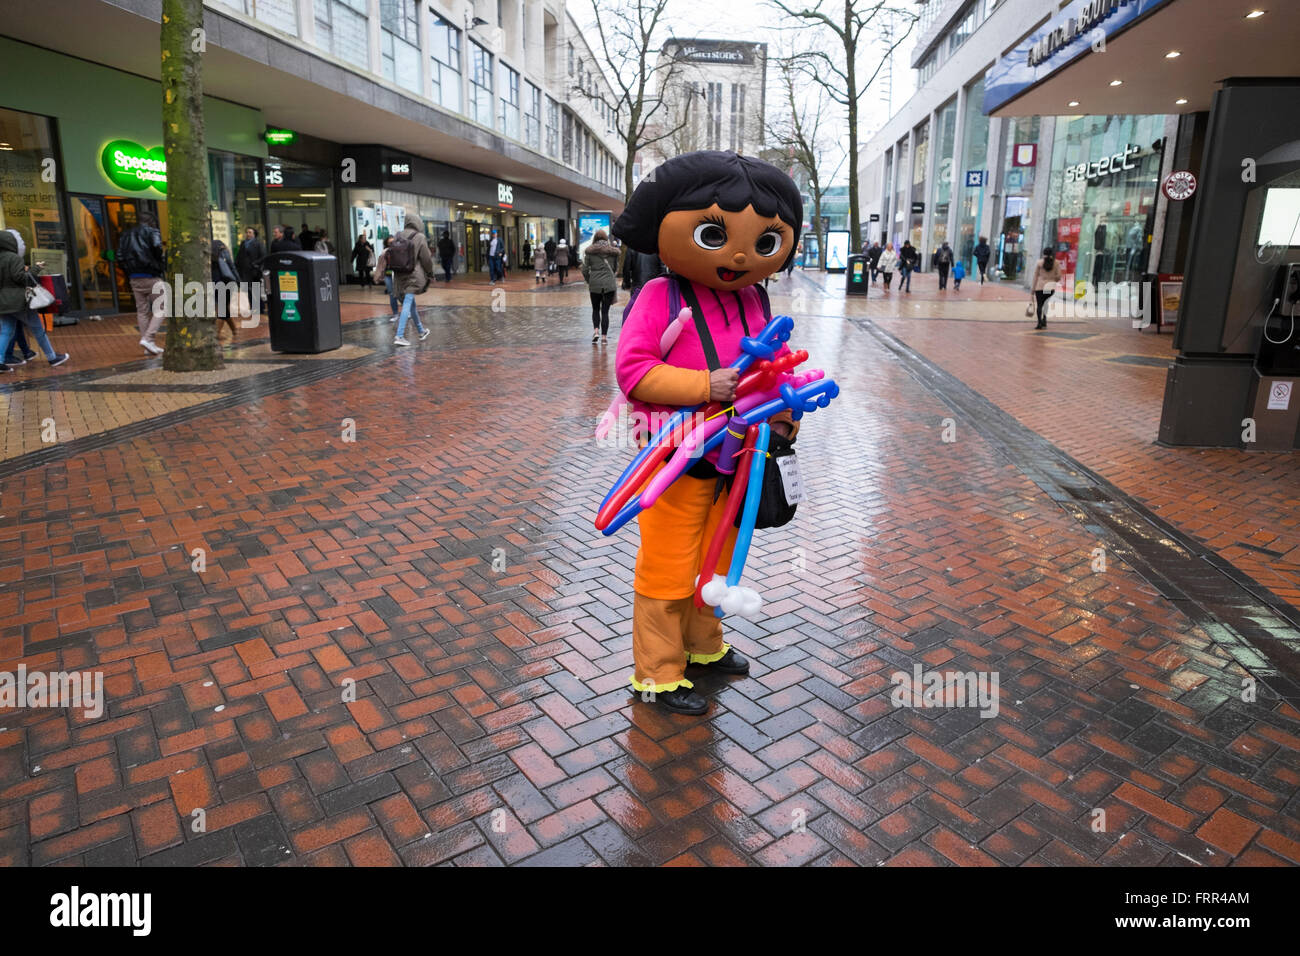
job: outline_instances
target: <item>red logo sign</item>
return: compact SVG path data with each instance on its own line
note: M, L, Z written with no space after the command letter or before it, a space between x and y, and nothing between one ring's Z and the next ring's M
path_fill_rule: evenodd
M1195 192L1197 188L1197 179L1190 170L1173 171L1164 181L1161 188L1167 198L1174 201L1181 201L1190 198Z

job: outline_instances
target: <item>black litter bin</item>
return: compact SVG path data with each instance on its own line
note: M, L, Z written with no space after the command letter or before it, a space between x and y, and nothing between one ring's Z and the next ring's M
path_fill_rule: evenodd
M867 257L860 254L853 254L848 257L846 272L846 295L868 295L870 269Z
M269 274L269 287L267 291L271 349L276 352L317 353L337 349L341 346L341 321L337 282L338 266L336 256L311 251L271 253L264 261L264 268Z

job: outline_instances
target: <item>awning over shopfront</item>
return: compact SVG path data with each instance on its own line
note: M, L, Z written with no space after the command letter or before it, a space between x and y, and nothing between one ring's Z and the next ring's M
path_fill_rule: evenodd
M989 71L985 86L984 111L996 116L1064 115L1130 115L1186 113L1209 110L1214 92L1227 77L1291 77L1299 75L1300 3L1290 0L1074 0L1055 17L1036 27Z

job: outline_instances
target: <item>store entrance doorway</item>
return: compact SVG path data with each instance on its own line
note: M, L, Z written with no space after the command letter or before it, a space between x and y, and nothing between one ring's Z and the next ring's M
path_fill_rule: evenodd
M156 218L162 234L167 235L166 203L154 200L122 197L74 194L70 197L76 245L77 279L81 294L81 311L102 314L134 311L134 302L127 273L116 267L116 251L122 233L139 223L140 213L150 213Z

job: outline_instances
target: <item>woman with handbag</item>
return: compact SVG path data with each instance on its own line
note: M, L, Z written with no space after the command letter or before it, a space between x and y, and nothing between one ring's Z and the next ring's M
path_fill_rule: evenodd
M876 266L877 270L884 277L884 290L889 291L894 270L897 263L897 256L892 242L886 244L885 248L880 253Z
M34 266L35 274L24 264L16 231L4 230L0 232L0 355L7 354L19 323L25 326L45 355L51 366L63 365L69 358L69 353L55 353L40 317L33 309L46 307L53 303L53 296L36 282L35 277L44 265L38 261ZM0 372L14 371L9 365L0 366Z
M1026 315L1037 314L1036 330L1046 329L1046 304L1063 278L1063 272L1060 262L1055 256L1055 250L1049 246L1043 250L1043 259L1037 263L1033 276L1032 287L1035 302L1027 310Z

